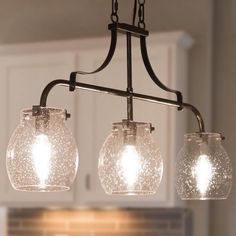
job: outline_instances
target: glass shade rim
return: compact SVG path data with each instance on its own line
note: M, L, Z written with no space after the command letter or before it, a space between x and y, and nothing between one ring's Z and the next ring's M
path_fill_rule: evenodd
M40 107L41 110L46 110L50 112L50 114L61 115L65 115L66 111L66 109L53 107ZM32 108L25 108L21 110L21 112L20 110L21 114L26 115L31 115L32 117Z
M196 138L200 137L204 136L202 137L213 138L220 138L221 140L221 135L220 133L206 132L198 132L194 133L188 133L184 134L184 138Z
M43 185L37 184L39 185L31 185L17 186L13 186L14 189L18 191L25 192L60 192L69 191L70 189L70 187L69 186L55 185Z
M150 190L114 190L111 192L107 192L105 193L109 195L126 196L132 196L143 195L141 196L149 195L153 195L157 192L153 190L154 191Z
M151 125L152 124L148 122L136 121L131 121L123 120L118 122L114 122L113 121L112 126L123 126L125 124L129 124L134 125L140 127L150 127Z
M197 200L201 201L208 200L224 200L228 199L228 196L222 197L216 197L218 196L214 197L209 197L205 196L207 197L181 197L181 200L188 201L193 201Z

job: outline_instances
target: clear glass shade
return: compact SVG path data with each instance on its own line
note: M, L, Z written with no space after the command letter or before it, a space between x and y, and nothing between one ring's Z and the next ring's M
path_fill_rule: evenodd
M14 189L24 191L62 191L69 190L75 178L78 166L78 153L75 141L65 123L65 110L52 108L40 108L41 115L32 116L32 110L24 110L22 113L21 122L14 132L10 140L7 150L6 162L8 175L11 183Z
M153 141L150 130L150 123L134 122L129 122L125 121L118 123L113 123L112 133L107 138L101 149L98 164L98 170L100 179L102 186L107 194L121 194L125 195L146 194L154 194L158 188L162 177L163 167L163 163L159 149L155 142Z
M220 134L214 133L195 133L191 134L186 134L184 138L184 145L178 155L176 172L177 170L176 183L177 191L182 200L213 199L226 199L230 193L232 182L232 169L231 162L226 152L221 143L222 139Z

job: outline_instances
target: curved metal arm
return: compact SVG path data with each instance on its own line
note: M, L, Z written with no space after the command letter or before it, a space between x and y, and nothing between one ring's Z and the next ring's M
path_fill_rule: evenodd
M71 84L71 82L67 80L54 80L52 81L48 84L47 85L44 89L41 95L40 100L40 107L46 107L47 100L49 93L52 89L54 86L59 85L66 85L70 86Z
M127 91L119 90L107 87L98 86L90 84L81 83L79 82L74 82L76 83L72 85L76 88L77 88L98 92L109 94L117 96L126 97L126 98L132 96L132 98L145 101L148 102L152 102L164 105L165 105L177 107L183 106L181 107L188 109L193 112L197 120L199 128L199 132L205 132L205 128L203 119L199 111L193 105L186 103L181 103L177 101L162 98L141 94L135 93ZM55 80L51 82L44 88L40 100L40 106L42 107L46 107L47 98L52 88L57 85L70 86L72 82L67 80Z
M99 72L105 68L110 62L113 57L116 48L117 40L117 30L115 29L111 29L111 38L109 50L106 58L102 64L102 65L97 68L96 70L89 72L81 71L77 71L71 72L70 76L70 80L74 82L76 81L76 74L84 75L93 74ZM73 88L69 89L72 91L76 88Z
M176 90L171 89L166 86L159 80L154 71L152 68L148 55L147 50L146 41L146 37L144 36L140 36L140 40L141 52L144 64L147 71L154 83L159 87L164 90L168 92L175 93L177 97L177 101L181 104L180 105L178 108L178 110L181 110L182 108L182 104L183 100L181 92Z
M187 109L188 109L193 112L197 120L199 128L199 132L202 133L206 132L205 131L205 127L203 119L201 115L201 114L197 108L192 105L187 103L183 103L182 106Z

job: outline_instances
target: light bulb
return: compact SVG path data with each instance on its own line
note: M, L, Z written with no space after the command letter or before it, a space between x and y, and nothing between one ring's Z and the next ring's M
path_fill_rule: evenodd
M214 174L213 167L209 159L209 156L205 155L206 154L201 154L198 158L196 165L193 167L192 171L192 175L195 180L196 178L197 186L197 187L202 196L204 196L206 193L212 180Z
M22 191L33 191L37 192L54 191L65 191L70 189L76 175L78 166L78 152L75 141L65 123L66 115L65 110L61 109L41 107L39 115L33 115L31 109L23 111L21 122L14 132L8 144L6 162L8 175L11 183L14 189Z
M32 153L35 170L40 181L41 186L42 185L45 185L45 182L48 178L50 170L51 149L51 145L47 136L43 134L39 134L41 135L37 135L33 144L32 149Z
M150 133L150 123L134 122L123 120L122 122L114 123L113 126L112 133L108 136L101 149L98 164L98 171L100 180L103 188L107 194L135 195L139 194L143 195L154 194L158 188L162 177L163 167L163 162L159 150Z
M125 145L121 150L119 154L118 155L118 159L117 164L119 169L121 170L120 175L122 175L124 179L128 186L133 186L136 181L138 177L138 175L141 170L141 158L137 151L135 146L133 145Z
M231 162L226 152L221 143L221 135L216 133L196 133L192 134L186 134L184 138L184 146L179 152L176 164L176 186L179 196L184 200L194 200L217 199L226 199L230 192L232 184L232 167Z

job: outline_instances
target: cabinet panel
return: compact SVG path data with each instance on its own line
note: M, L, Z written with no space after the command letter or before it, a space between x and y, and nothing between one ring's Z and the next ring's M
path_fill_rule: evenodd
M72 71L75 67L75 56L71 53L47 53L33 54L24 54L4 56L0 58L1 95L1 107L4 112L2 113L0 122L1 128L4 132L1 136L1 167L4 178L1 178L1 200L2 204L9 204L20 203L30 205L30 204L39 205L43 202L51 203L72 201L74 197L73 191L61 193L32 193L20 192L13 190L8 179L5 166L5 154L8 141L12 133L20 121L20 111L25 108L31 108L31 106L39 104L40 95L47 83L54 79L61 78L66 78L71 70ZM68 93L67 89L63 87L58 87L49 95L48 105L54 107L63 107L68 109L68 111L74 113L75 102L73 93ZM75 120L74 116L67 122L71 129L73 130Z

